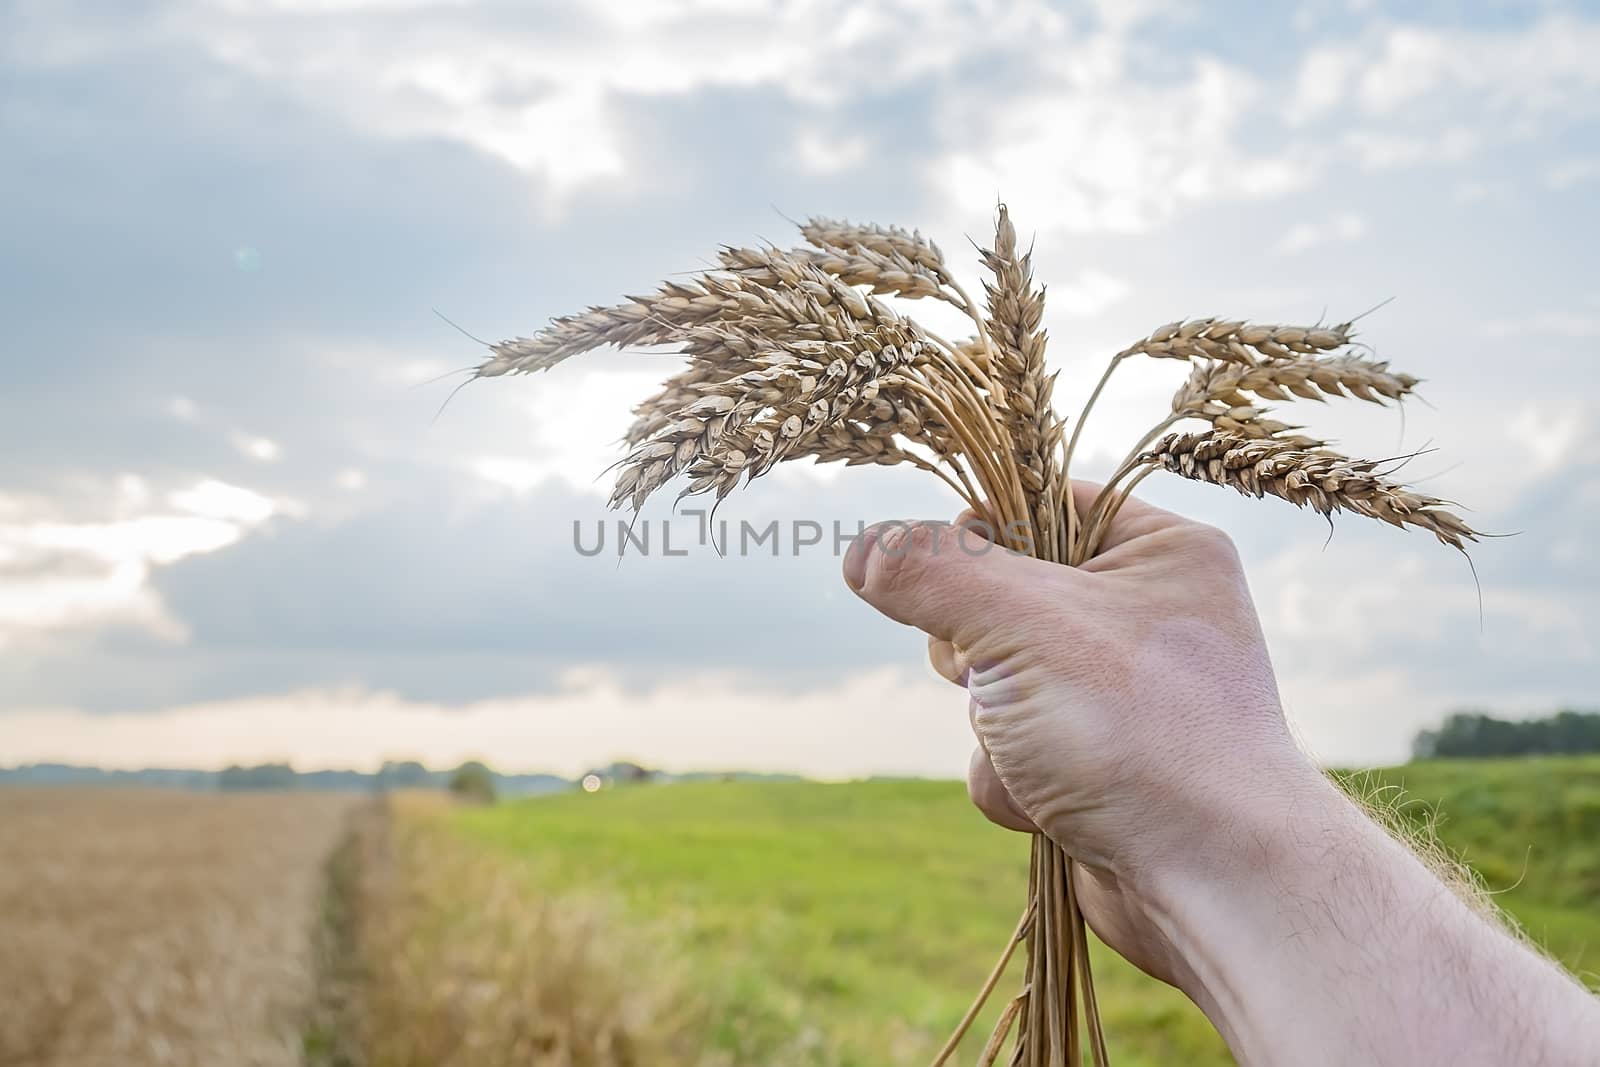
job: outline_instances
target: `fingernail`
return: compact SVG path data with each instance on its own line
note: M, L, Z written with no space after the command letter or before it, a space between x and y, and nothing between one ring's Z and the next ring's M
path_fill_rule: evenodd
M851 542L843 562L843 572L846 582L853 590L858 592L862 589L865 580L868 558L877 540L878 527L870 527Z

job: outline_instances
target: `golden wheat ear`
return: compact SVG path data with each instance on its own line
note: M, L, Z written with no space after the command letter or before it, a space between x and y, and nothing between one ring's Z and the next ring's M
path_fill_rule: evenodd
M1227 486L1252 497L1271 495L1328 516L1343 510L1377 519L1399 527L1413 526L1431 532L1440 542L1460 550L1481 535L1444 507L1448 502L1413 491L1377 473L1378 461L1353 459L1326 449L1304 449L1285 441L1252 438L1242 434L1217 430L1201 433L1168 435L1140 460L1189 479Z

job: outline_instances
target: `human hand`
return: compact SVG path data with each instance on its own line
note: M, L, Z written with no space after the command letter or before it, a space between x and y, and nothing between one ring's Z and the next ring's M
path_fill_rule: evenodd
M1184 985L1184 966L1160 928L1157 882L1222 877L1258 812L1329 800L1333 790L1294 743L1284 719L1266 647L1236 551L1222 532L1130 499L1112 524L1099 555L1075 569L1003 551L961 524L887 524L874 527L852 545L843 566L851 588L884 614L928 633L930 658L939 674L967 688L977 740L968 786L977 807L1000 826L1049 833L1076 861L1076 887L1086 919L1100 937L1148 973ZM1080 511L1086 511L1097 486L1075 485Z

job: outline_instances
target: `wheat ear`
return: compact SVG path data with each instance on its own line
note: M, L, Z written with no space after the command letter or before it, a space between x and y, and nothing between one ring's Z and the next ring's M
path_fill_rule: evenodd
M1479 534L1446 508L1446 501L1413 491L1381 474L1379 461L1353 459L1325 449L1303 449L1287 442L1249 438L1241 434L1216 431L1168 435L1142 456L1140 461L1193 480L1228 486L1250 497L1274 496L1327 516L1339 511L1350 511L1400 527L1413 526L1430 532L1441 542L1464 552L1466 542L1478 540Z

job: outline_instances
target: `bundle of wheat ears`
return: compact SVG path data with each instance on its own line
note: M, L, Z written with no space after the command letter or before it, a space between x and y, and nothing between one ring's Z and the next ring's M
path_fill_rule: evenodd
M1043 296L1005 208L1000 206L992 248L982 250L987 308L960 286L937 245L914 231L816 218L800 227L809 248L723 248L716 267L647 295L554 320L536 335L495 344L475 378L542 371L597 346L674 345L688 362L637 408L610 502L637 510L654 491L683 474L684 494L715 493L718 500L781 461L808 458L857 464L909 464L943 479L1006 547L1072 566L1093 556L1123 500L1146 475L1159 470L1309 507L1326 516L1342 510L1428 531L1457 550L1478 535L1439 500L1410 490L1387 477L1384 463L1348 457L1272 418L1261 402L1350 397L1379 404L1404 399L1418 382L1353 347L1351 324L1290 326L1208 318L1168 323L1114 355L1071 425L1051 406L1055 375L1046 369ZM1017 1067L1080 1064L1086 1047L1096 1066L1107 1062L1069 855L1052 838L1034 835L1028 900L1015 934L976 1000L933 1063L948 1061L1020 945L1026 947L1023 991L1007 1002L978 1062L990 1066L1015 1034L1009 1063ZM1079 510L1069 489L1073 453L1085 420L1117 366L1145 357L1187 361L1190 373L1159 422L1134 444L1087 510ZM971 319L974 337L949 341L889 307L882 297L945 300ZM1168 432L1185 421L1206 424L1189 433Z

